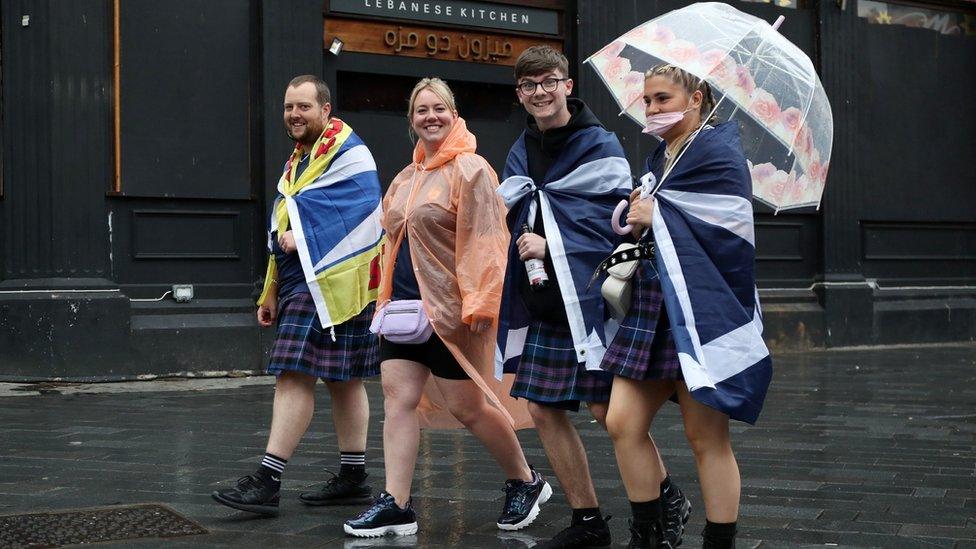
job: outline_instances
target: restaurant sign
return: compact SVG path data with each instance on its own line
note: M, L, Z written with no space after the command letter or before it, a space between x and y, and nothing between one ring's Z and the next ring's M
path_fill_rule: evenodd
M332 13L338 13L406 19L419 22L442 23L505 30L537 33L555 36L559 34L558 12L552 10L460 0L330 0L329 6Z
M343 51L413 57L449 61L472 62L513 66L521 53L531 45L548 44L559 52L563 49L560 40L532 38L479 31L450 30L427 27L392 25L381 22L326 19L324 31L325 47L329 46L334 38L343 42Z

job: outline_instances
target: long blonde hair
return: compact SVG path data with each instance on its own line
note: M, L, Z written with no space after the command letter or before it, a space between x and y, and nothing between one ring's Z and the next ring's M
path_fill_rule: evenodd
M412 142L416 142L417 137L412 127L412 120L416 99L421 91L428 89L438 97L444 103L447 108L457 115L457 111L455 99L453 93L447 83L443 80L437 77L427 77L422 79L416 84L411 93L408 103L407 117L408 119L408 134Z

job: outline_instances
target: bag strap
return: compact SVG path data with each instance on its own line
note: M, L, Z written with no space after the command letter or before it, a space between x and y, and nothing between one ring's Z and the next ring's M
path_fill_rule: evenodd
M649 239L641 239L639 242L631 247L616 251L609 256L598 265L587 287L588 288L603 274L604 274L611 268L621 263L640 260L644 259L652 261L655 257L655 246L653 241Z

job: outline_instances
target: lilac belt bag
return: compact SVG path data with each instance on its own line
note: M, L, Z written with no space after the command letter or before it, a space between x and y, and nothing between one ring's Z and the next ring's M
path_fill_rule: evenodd
M406 344L418 344L426 342L434 330L420 300L395 300L387 303L375 316L370 327L370 331L393 343Z

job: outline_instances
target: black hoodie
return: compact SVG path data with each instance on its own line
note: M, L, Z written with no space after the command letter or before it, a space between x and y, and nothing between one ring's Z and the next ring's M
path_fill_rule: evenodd
M593 126L603 125L581 99L567 98L567 106L572 117L565 126L550 129L544 132L540 131L534 117L528 116L525 143L529 175L540 188L549 169L559 156L569 138L578 131ZM533 319L568 327L568 321L565 311L565 305L560 292L552 261L547 248L545 267L551 284L545 289L537 292L531 289L525 269L521 270L519 281L519 292L525 305ZM541 208L537 208L533 232L545 238L545 231L541 215Z

